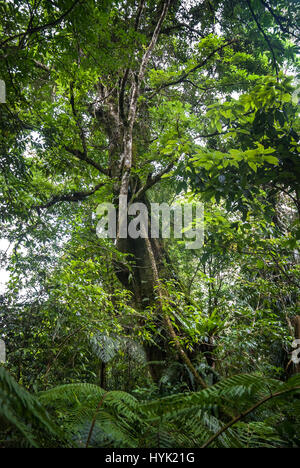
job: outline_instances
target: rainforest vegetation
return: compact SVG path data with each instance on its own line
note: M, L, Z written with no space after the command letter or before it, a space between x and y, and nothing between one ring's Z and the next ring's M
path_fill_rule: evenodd
M299 62L299 1L292 0L0 0L0 75L3 99L0 105L0 271L7 279L0 289L0 334L2 353L0 368L0 447L83 448L300 448L300 253ZM150 215L137 237L121 236L120 221L135 203L204 207L204 244L188 249L185 237L175 238L175 219L171 218L170 236L151 237ZM116 209L116 236L102 237L96 229L104 214L98 207L106 202Z

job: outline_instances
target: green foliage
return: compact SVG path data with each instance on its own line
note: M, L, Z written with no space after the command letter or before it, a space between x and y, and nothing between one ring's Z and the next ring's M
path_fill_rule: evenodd
M60 439L62 444L66 443L58 427L51 420L37 398L18 385L16 381L11 376L3 367L0 367L0 430L1 440L0 445L1 447L16 445L33 447L46 446L52 441Z
M0 2L0 78L6 82L7 102L0 105L0 231L11 247L0 255L0 266L9 270L10 278L5 293L0 295L0 336L7 344L7 366L16 381L0 367L1 445L68 446L37 400L36 393L75 447L199 447L211 440L212 447L299 447L299 377L288 378L299 369L290 360L291 344L295 337L293 322L299 315L300 179L298 89L298 37L299 10L296 0L261 0L171 1L156 42L153 34L165 2L143 1L15 0ZM117 204L126 177L130 202L205 203L205 242L201 248L191 252L174 239L151 240L160 280L157 288L156 273L144 240L97 239L97 205L106 202ZM194 373L198 373L209 388L199 391ZM178 340L166 324L167 316ZM248 415L242 414L257 405Z

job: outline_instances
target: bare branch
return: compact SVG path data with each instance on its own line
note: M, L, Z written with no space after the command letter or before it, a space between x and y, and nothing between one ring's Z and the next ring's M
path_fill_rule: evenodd
M167 34L175 30L179 30L183 28L185 28L187 29L194 34L203 38L205 37L201 32L193 28L189 25L185 23L181 22L177 23L179 24L162 29L161 33L163 34Z
M162 24L167 14L170 3L170 0L166 0L164 3L163 7L162 12L155 28L152 38L148 47L142 59L138 75L138 79L140 83L143 78L146 70L147 65L149 61L153 50L157 42L161 29Z
M130 67L127 67L125 71L124 75L121 81L121 86L119 98L119 106L120 116L124 123L126 123L126 118L124 108L124 103L125 89L128 78L130 71ZM140 0L139 6L137 12L134 29L137 31L139 27L141 18L145 5L145 0Z

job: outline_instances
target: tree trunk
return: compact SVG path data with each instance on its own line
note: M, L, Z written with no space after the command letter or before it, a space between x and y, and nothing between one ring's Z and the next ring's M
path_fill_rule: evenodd
M299 315L294 318L295 340L300 340L300 315ZM300 363L294 363L293 366L293 374L297 374L300 373ZM300 344L297 344L297 348L295 349L299 349L300 348ZM300 359L300 353L299 351L298 356Z

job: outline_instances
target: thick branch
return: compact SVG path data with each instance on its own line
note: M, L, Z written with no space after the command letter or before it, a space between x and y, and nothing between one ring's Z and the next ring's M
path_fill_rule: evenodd
M125 125L126 123L126 118L124 108L125 87L130 73L130 67L128 66L125 71L124 75L121 81L121 85L119 99L119 106L120 116L124 123ZM137 31L140 25L140 23L142 15L145 5L145 0L140 0L135 21L134 29Z
M156 44L161 30L162 24L167 14L170 3L170 0L166 0L164 3L163 7L162 12L155 28L152 38L148 47L142 59L138 76L139 81L140 83L145 74L146 68L149 61L151 57L152 52Z
M33 60L34 64L36 67L41 69L47 72L48 73L52 72L51 71L51 69L46 65L36 60Z
M199 31L193 28L189 25L185 23L181 22L180 22L176 24L176 25L165 28L161 31L163 35L164 34L168 34L173 31L176 30L184 28L188 29L191 32L202 38L206 37Z
M126 119L124 107L124 105L125 89L129 74L130 70L129 68L126 68L124 75L121 81L121 87L119 97L119 108L120 116L123 122L125 123Z

